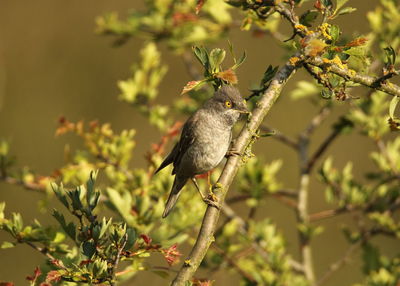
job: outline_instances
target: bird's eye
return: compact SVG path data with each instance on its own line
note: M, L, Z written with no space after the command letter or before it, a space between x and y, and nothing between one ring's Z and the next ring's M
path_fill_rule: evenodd
M227 108L231 108L232 106L232 105L231 101L227 100L226 102L225 100L225 105Z

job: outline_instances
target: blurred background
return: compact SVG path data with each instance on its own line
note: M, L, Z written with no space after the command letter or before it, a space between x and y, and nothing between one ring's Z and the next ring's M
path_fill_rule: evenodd
M137 60L142 44L140 40L132 40L118 48L112 47L112 39L95 34L95 17L110 11L120 12L122 16L132 9L141 9L141 1L72 0L68 1L41 0L35 1L22 1L0 0L0 137L9 140L20 166L28 166L40 174L50 174L64 163L63 150L65 144L78 144L77 138L68 135L58 138L54 136L58 118L63 116L72 121L83 119L87 121L97 119L101 122L110 122L115 131L132 128L137 130L134 162L139 166L144 163L144 154L152 142L157 142L160 136L157 130L148 125L147 121L125 103L119 101L116 82L129 76L131 64ZM245 49L249 57L238 71L239 87L243 94L248 93L249 85L258 81L268 65L278 65L283 63L283 52L276 42L267 36L260 38L251 37L251 33L237 31L229 36L238 54ZM268 125L292 136L302 130L317 111L308 101L290 101L285 95L295 84L296 80L308 78L303 74L297 74L285 89L279 103L275 105L267 119ZM0 281L12 281L18 285L27 285L26 276L31 274L35 266L41 263L43 257L23 244L14 249L0 250ZM347 245L340 230L340 224L349 217L341 216L322 222L326 227L324 233L316 238L313 243L317 275L321 275L331 263L339 258ZM48 213L41 213L36 202L43 196L14 186L0 183L0 201L7 201L7 212L21 212L24 218L37 218L44 223L54 223ZM342 136L327 152L336 156L336 166L343 166L348 159L354 160L358 176L373 167L366 153L374 147L367 145L355 134L347 136ZM255 153L269 161L280 158L284 161L280 179L288 187L297 188L298 162L294 151L268 138L257 143ZM161 85L159 100L164 103L179 95L183 87L190 79L180 58L161 45L163 56L162 60L169 65L169 70ZM294 227L295 218L291 212L272 200L261 216L270 216L287 238L288 248L296 258L297 252L297 233ZM342 30L362 34L369 31L365 13L374 7L378 1L352 0L351 5L359 10L355 13L340 18ZM351 265L344 267L337 276L325 285L348 285L361 280L360 259L354 258ZM318 211L327 208L321 203L323 186L313 180L311 187L310 211ZM327 120L316 134L311 148L315 148L329 131L331 122ZM235 285L235 277L224 273L217 274L218 285ZM139 279L148 281L149 285L158 285L166 281L152 275L142 274ZM387 253L400 246L385 238L384 242ZM0 242L8 238L6 234L0 233ZM227 42L216 44L227 49Z

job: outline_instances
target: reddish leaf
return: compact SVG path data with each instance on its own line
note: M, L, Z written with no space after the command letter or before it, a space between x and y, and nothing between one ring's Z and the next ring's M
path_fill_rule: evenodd
M87 265L93 262L93 260L89 260L91 259L87 260L84 260L80 262L79 266L82 266Z
M51 260L50 263L59 268L65 268L65 267L62 261L57 259L53 259L55 260Z
M0 286L14 286L15 284L11 282L0 282Z
M195 10L197 15L198 13L199 15L199 13L201 9L205 3L206 0L197 0L196 10Z
M181 95L182 95L190 91L203 83L203 81L191 81L187 83L183 89L181 93Z
M35 282L37 279L42 273L39 268L40 267L36 267L34 271L34 274L32 276L28 276L25 278L29 281Z
M51 271L47 273L46 278L46 282L59 282L61 279L61 274L56 270L52 271Z
M143 234L139 236L144 240L144 242L148 245L150 245L152 241L152 239L147 235Z
M347 44L346 43L346 47L354 47L363 45L369 40L365 38L358 38L354 40Z
M216 76L218 78L223 79L223 80L232 84L237 84L238 80L236 75L234 71L232 69L228 69L228 70L217 73Z
M176 26L183 24L183 23L196 21L198 18L197 16L191 13L183 13L177 12L175 13L174 13L172 17L173 17L173 25Z
M178 262L179 257L182 255L178 250L177 248L177 244L175 244L173 245L167 249L163 249L162 252L167 262L170 266L177 262Z

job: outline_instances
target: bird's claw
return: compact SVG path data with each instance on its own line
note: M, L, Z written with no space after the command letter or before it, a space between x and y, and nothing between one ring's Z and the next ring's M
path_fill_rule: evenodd
M216 201L218 200L215 195L211 195L211 194L207 197L209 198L205 198L204 201L207 205L212 206L218 209L219 210L221 209L221 205Z
M231 150L228 150L225 156L225 157L236 156L241 156L242 154L238 151L234 149L229 149Z

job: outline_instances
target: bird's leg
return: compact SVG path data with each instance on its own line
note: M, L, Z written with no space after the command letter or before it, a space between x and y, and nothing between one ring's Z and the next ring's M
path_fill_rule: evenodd
M230 147L226 153L225 157L227 158L231 156L241 156L242 154L237 150L232 147L236 144L235 143L236 139L233 139L230 145Z
M213 192L213 186L211 182L211 172L207 172L207 177L209 189L208 187L208 197L211 201L216 202L218 201L218 199L214 193Z
M211 205L217 208L218 209L220 209L220 205L216 202L216 198L214 194L212 192L212 197L210 194L206 197L202 192L195 177L191 178L191 179L199 193L202 199L206 204Z

